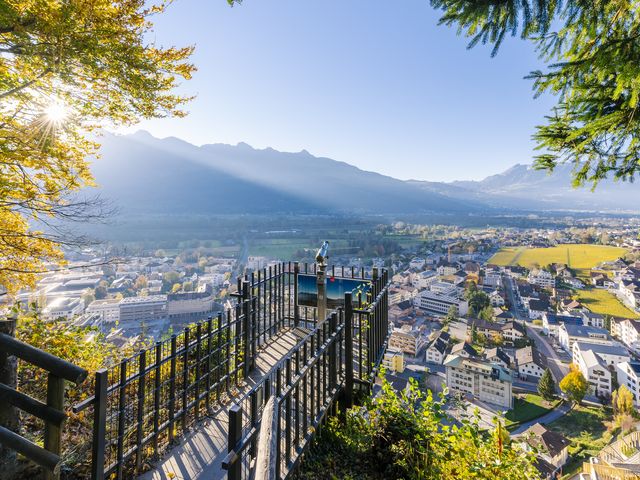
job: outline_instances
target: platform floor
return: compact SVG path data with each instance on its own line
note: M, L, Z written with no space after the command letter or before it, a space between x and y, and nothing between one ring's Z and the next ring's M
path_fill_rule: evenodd
M138 477L141 480L216 480L226 478L226 472L222 467L222 462L227 454L227 442L228 410L234 404L231 400L213 412L205 419L193 427L191 431L182 438L181 442L166 453L163 458L156 462L154 468ZM308 331L303 329L287 329L278 334L259 350L256 359L256 367L237 396L242 395L249 390L281 359L289 352Z

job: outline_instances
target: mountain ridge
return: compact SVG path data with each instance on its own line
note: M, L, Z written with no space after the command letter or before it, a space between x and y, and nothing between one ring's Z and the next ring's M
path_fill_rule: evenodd
M101 160L95 161L92 167L101 194L113 200L130 213L305 213L413 214L435 212L454 215L521 210L561 210L618 211L633 210L640 202L640 191L633 185L606 181L601 183L594 194L589 188L573 189L570 182L571 165L560 165L553 174L537 170L530 165L518 163L504 171L476 181L433 182L420 180L402 180L362 169L342 161L315 156L304 149L298 152L280 152L270 147L257 149L244 142L233 145L214 142L197 146L176 137L157 138L142 130L130 135L105 134L102 138Z

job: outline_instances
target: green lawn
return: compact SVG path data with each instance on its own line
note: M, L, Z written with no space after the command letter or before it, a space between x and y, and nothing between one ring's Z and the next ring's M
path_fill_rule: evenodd
M583 462L587 461L592 456L594 456L611 441L611 434L607 432L606 421L610 420L611 416L610 410L603 407L596 407L576 406L564 416L548 425L550 429L560 433L572 441L569 450L570 459L563 469L565 479L571 478L581 470Z
M605 290L598 289L575 290L577 300L583 304L593 312L605 315L628 318L639 318L640 316L622 304L615 295Z
M535 264L543 266L553 263L567 264L570 268L579 269L589 269L604 261L612 261L626 254L626 249L617 247L585 244L564 244L553 247L545 248L511 247L506 247L499 250L487 263L501 265L520 265L528 268Z
M554 407L553 403L546 402L542 397L536 394L527 394L524 396L519 396L514 399L514 408L505 414L506 426L507 429L514 429L518 424L535 419L549 412Z

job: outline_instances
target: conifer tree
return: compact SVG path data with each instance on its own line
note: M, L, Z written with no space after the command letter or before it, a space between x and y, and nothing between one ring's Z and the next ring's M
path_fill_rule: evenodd
M552 401L556 394L556 388L554 379L549 368L546 368L543 374L538 383L537 389L539 394L547 401Z

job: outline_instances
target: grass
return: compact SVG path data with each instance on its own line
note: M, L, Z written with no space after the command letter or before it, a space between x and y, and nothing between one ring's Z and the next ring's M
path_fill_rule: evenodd
M593 312L605 315L609 315L617 317L630 318L640 318L638 314L629 309L621 303L616 296L606 290L598 289L575 290L577 300L579 301Z
M505 266L510 265L519 265L529 268L536 264L543 266L553 263L567 264L571 268L584 271L596 266L601 262L614 260L624 255L627 250L618 247L584 244L564 244L553 247L543 248L513 247L507 247L500 249L487 263Z
M508 430L511 430L515 428L521 423L527 422L536 419L549 412L554 408L554 404L546 401L540 396L536 394L527 394L523 397L516 397L514 400L514 408L505 414L505 425Z
M567 479L571 478L581 470L583 462L587 461L592 456L594 456L611 441L611 434L607 432L607 427L605 423L609 420L611 415L610 410L603 407L576 406L564 416L549 424L548 428L562 434L572 442L569 448L570 459L563 469L564 476L562 478Z

